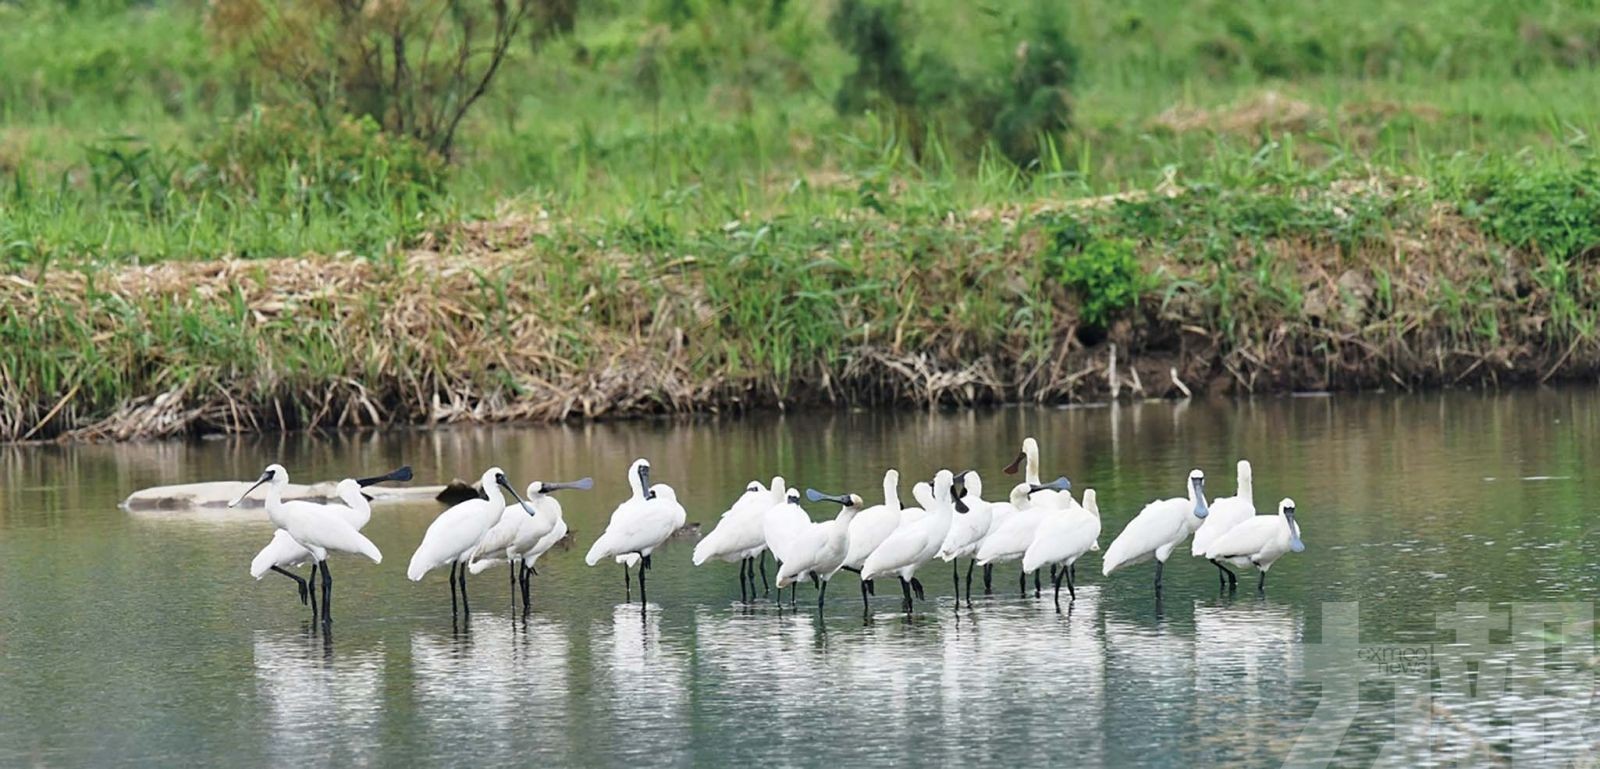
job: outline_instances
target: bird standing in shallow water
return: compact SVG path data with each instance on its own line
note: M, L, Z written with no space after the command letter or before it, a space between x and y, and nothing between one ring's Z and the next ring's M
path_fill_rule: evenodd
M1158 596L1162 589L1162 573L1164 564L1176 547L1201 525L1208 514L1208 507L1204 495L1204 473L1196 468L1188 477L1188 497L1159 500L1146 505L1136 517L1130 521L1107 549L1103 561L1103 575L1108 576L1120 568L1137 564L1154 558L1157 562L1154 586Z
M1253 475L1250 463L1241 459L1237 464L1237 484L1235 496L1213 499L1208 506L1208 513L1204 521L1194 534L1191 549L1192 556L1202 557L1212 544L1233 527L1255 516L1256 512L1253 502ZM1238 577L1221 562L1212 560L1218 571L1220 588L1236 587Z
M318 613L315 594L316 565L311 552L300 545L283 529L276 529L271 541L251 560L250 575L259 581L268 571L277 572L296 582L301 603L312 607L314 621ZM344 505L327 505L328 509L339 514L359 532L371 519L370 500L360 489L387 481L410 481L413 473L408 465L386 474L362 479L343 478L336 486L335 494ZM308 563L312 563L312 570L305 579L289 571L286 567L297 567Z
M1295 517L1296 507L1293 499L1285 498L1280 501L1277 515L1255 516L1237 525L1216 540L1208 549L1204 556L1214 561L1226 561L1240 567L1253 566L1259 570L1258 592L1263 592L1267 572L1278 559L1290 552L1302 552L1305 548L1300 536L1300 530Z
M577 481L564 483L533 481L526 489L525 503L534 509L535 515L527 516L521 506L507 506L500 519L481 539L468 559L468 570L475 575L498 563L506 562L511 573L512 598L515 603L517 586L521 587L524 613L531 608L530 581L534 561L564 536L567 530L561 505L552 494L564 490L586 490L592 488L592 478L583 478Z
M364 555L375 563L381 563L382 556L377 547L331 506L300 500L285 502L281 499L282 490L288 483L287 471L280 465L273 464L268 466L254 484L229 503L228 507L236 507L248 495L263 484L267 485L265 506L270 520L280 529L284 530L294 542L310 552L314 565L322 571L322 622L325 627L331 625L331 601L332 579L326 562L330 551Z
M501 517L507 507L502 489L516 499L519 509L530 517L537 513L518 496L504 472L499 467L491 467L481 476L480 483L484 497L465 500L442 512L429 526L408 567L407 576L412 581L420 581L427 572L446 564L450 565L450 581L453 617L457 614L457 589L460 593L460 614L471 614L466 587L468 561L487 532Z
M646 574L652 567L651 554L671 537L686 522L686 511L677 501L675 491L665 484L649 485L651 466L648 460L639 458L629 467L628 478L632 495L614 510L607 528L591 547L584 560L592 567L605 558L623 558L636 555L638 559L638 577L641 589L641 608L647 605Z
M786 498L785 480L780 476L774 476L770 489L757 481L750 481L744 492L722 516L714 529L697 543L693 555L693 565L699 566L710 560L737 561L740 565L739 577L742 603L753 599L755 592L754 581L759 558L764 591L767 583L764 562L766 543L763 526L765 512Z

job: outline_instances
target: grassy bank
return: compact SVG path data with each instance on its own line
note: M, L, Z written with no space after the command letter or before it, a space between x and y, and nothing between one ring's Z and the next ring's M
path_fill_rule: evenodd
M380 261L334 257L172 262L142 267L49 270L0 282L5 386L11 391L1 425L7 438L70 434L99 437L419 422L572 418L740 409L816 402L916 404L1102 398L1111 390L1112 345L1121 397L1335 388L1500 383L1600 375L1595 328L1600 279L1590 267L1599 200L1595 168L1549 175L1521 166L1474 169L1437 186L1403 176L1332 179L1280 174L1241 191L1173 187L1110 199L1039 201L1032 207L888 216L865 209L848 218L737 220L708 230L593 229L535 214L441 230L428 245Z
M383 423L599 417L812 403L971 403L1359 387L1409 387L1589 377L1600 373L1595 259L1600 242L1600 162L1589 139L1600 129L1600 8L1567 4L1178 2L1074 3L1057 18L936 1L905 20L903 55L916 99L844 109L861 56L828 20L837 3L675 2L584 4L571 32L528 38L468 120L448 161L359 117L315 115L270 90L250 58L219 45L198 2L1 4L0 132L0 439L129 436ZM1041 40L1061 48L1071 108L1063 126L1007 134L990 113L1010 115Z

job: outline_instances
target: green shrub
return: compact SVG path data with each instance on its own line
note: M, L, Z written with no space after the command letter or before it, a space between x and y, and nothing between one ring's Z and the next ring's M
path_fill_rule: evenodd
M1529 168L1518 164L1508 164L1478 173L1463 189L1463 210L1469 217L1479 220L1490 233L1511 246L1535 249L1546 256L1561 260L1567 260L1600 248L1600 166L1590 163L1576 168L1558 167Z
M1076 296L1079 302L1079 319L1085 326L1105 329L1117 313L1136 307L1139 300L1152 287L1152 279L1141 267L1135 254L1135 243L1124 239L1104 239L1095 237L1079 222L1069 221L1057 227L1051 246L1045 253L1046 273L1058 281Z
M243 117L200 149L201 172L193 185L221 190L245 191L260 200L289 193L294 195L313 194L335 201L367 195L385 196L400 191L438 192L444 182L444 163L441 157L414 139L385 134L371 118L343 117L326 131L310 111L290 108L260 108Z

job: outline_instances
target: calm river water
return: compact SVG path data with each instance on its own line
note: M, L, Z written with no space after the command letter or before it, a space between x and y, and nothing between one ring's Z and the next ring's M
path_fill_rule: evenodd
M0 447L0 766L701 765L1263 765L1402 766L1569 761L1594 746L1591 599L1600 586L1599 481L1600 392L1566 388L1502 394L1378 395L939 413L865 411L789 416L66 447ZM1028 434L1041 440L1046 477L1068 474L1077 490L1097 488L1105 524L1102 548L1146 500L1181 495L1189 468L1206 468L1212 495L1232 494L1234 460L1253 460L1259 511L1294 496L1308 550L1279 562L1262 597L1248 574L1236 595L1220 594L1212 566L1180 554L1168 565L1164 601L1153 600L1150 565L1101 578L1097 553L1080 564L1077 602L1017 597L1015 565L998 568L995 595L957 609L945 563L921 573L929 595L910 618L898 612L899 590L888 585L864 623L854 575L840 575L820 616L801 589L799 611L739 603L734 564L690 567L691 540L674 541L656 555L648 609L625 602L618 566L584 567L581 556L627 488L622 471L643 455L707 531L748 480L783 473L795 483L878 498L882 468L899 466L909 483L941 467L978 467L993 501L1009 488L999 473ZM384 563L337 560L334 633L316 632L287 579L250 580L246 566L272 532L260 508L231 513L127 513L117 505L130 491L151 485L254 477L275 460L302 482L414 465L419 483L476 477L490 463L504 466L516 483L594 475L596 489L562 497L578 545L541 561L532 616L513 618L503 568L472 578L474 614L455 625L442 571L411 584L404 567L439 505L379 506L366 532L385 553Z

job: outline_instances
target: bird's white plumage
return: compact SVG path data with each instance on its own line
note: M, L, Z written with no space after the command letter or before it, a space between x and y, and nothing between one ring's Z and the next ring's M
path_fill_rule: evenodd
M765 548L764 513L787 498L784 478L774 477L770 488L754 480L729 509L723 513L716 527L696 544L693 555L693 564L699 566L710 560L734 562L759 555Z
M1246 460L1240 460L1237 464L1237 490L1234 496L1214 499L1209 504L1208 515L1194 534L1191 545L1192 556L1201 557L1218 537L1240 523L1248 520L1257 514L1253 501L1253 474L1251 464Z
M883 478L884 503L872 506L856 514L852 520L849 529L847 554L843 566L859 570L869 555L899 527L902 515L902 509L899 497L899 475L896 469L888 469Z
M793 538L792 546L787 548L791 554L790 560L780 560L780 567L776 579L776 586L781 589L808 575L814 575L825 583L841 568L848 552L849 526L863 502L859 496L850 495L851 504L842 506L835 518L818 522L807 522L803 528L797 528L789 533Z
M1297 522L1292 519L1294 504L1289 498L1279 502L1277 515L1255 516L1235 526L1215 540L1204 554L1209 559L1221 560L1237 566L1254 566L1262 572L1268 571L1274 562L1289 552L1297 552L1303 549Z
M431 523L408 565L407 575L410 580L419 581L428 571L446 565L466 561L486 534L500 519L507 507L498 482L505 474L498 468L489 468L481 478L482 493L488 498L468 499L445 510ZM518 505L515 510L526 518L528 514Z
M1206 506L1203 494L1203 475L1198 469L1190 474L1188 497L1170 498L1149 503L1127 525L1106 550L1103 560L1102 573L1108 576L1119 568L1144 562L1153 558L1165 564L1172 551L1202 523Z
M977 473L968 471L963 477L967 492L961 499L968 512L953 517L950 529L938 555L944 561L973 556L988 533L993 519L993 505L981 498L983 489L981 480Z
M324 561L329 551L363 555L378 564L383 557L377 547L357 530L335 505L326 505L300 500L285 502L281 499L282 488L288 484L288 474L281 465L273 464L268 467L256 485L266 484L266 509L270 520L280 529L286 532L293 542L309 552L316 561ZM242 495L229 504L234 506L244 499Z
M953 476L949 470L941 470L935 477L931 507L925 514L915 518L904 518L900 526L867 557L861 568L861 579L869 580L881 575L896 574L902 579L910 580L918 567L935 556L948 534L954 512L950 496Z
M312 561L312 553L297 543L286 531L277 528L268 544L253 558L250 569L250 575L259 580L274 566L282 568L304 566ZM369 502L361 492L361 487L355 480L346 478L337 483L336 492L344 505L327 505L330 511L338 514L359 532L371 519L371 510Z
M630 466L629 479L632 495L614 510L607 528L591 547L585 558L586 564L593 566L603 559L629 555L648 556L682 526L686 520L686 510L678 503L674 489L664 484L645 486L650 465L647 460L639 459Z
M1034 502L1030 493L1031 483L1021 483L1012 488L1008 500L1009 509L981 543L973 556L979 565L986 565L1020 559L1032 542L1039 526L1050 507Z
M1095 490L1089 488L1083 492L1083 503L1048 512L1037 528L1034 538L1022 557L1022 570L1032 572L1047 565L1060 564L1070 566L1087 552L1099 549L1098 540L1101 530L1101 523Z
M524 501L535 510L531 517L520 505L507 505L499 521L488 530L470 555L468 567L471 574L477 574L494 565L522 559L526 564L528 555L541 544L549 540L544 549L532 554L535 559L561 537L548 538L552 531L560 525L564 537L565 531L562 507L556 497L544 492L542 482L536 481L529 484Z
M1031 436L1024 439L1022 453L1025 460L1024 482L1034 487L1041 486L1040 466L1040 451L1037 441ZM1070 492L1044 488L1033 492L1029 498L1033 505L1042 507L1061 506L1070 496Z

